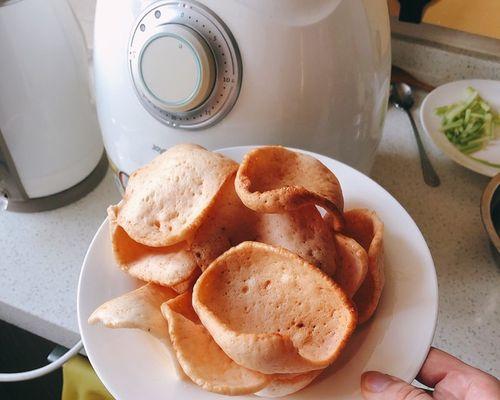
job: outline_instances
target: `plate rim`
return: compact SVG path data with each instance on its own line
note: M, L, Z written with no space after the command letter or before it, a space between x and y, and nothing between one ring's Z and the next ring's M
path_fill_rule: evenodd
M500 173L500 168L485 165L477 161L466 156L453 146L451 149L443 146L438 138L439 134L433 130L430 129L426 123L427 117L432 115L432 110L430 110L428 104L431 98L436 97L436 93L447 87L452 87L461 84L470 83L471 87L476 82L487 83L491 82L500 87L500 81L491 79L461 79L443 84L434 89L426 95L420 106L419 116L422 127L428 138L430 138L433 144L445 155L457 164L469 170L484 176L492 177L499 173Z
M323 158L332 160L346 168L362 175L386 195L394 199L401 212L403 212L416 230L421 241L425 244L422 255L430 261L431 283L430 287L435 295L433 305L432 328L429 333L429 337L425 341L425 346L428 350L420 356L414 370L406 376L398 376L409 384L415 379L426 359L436 333L438 319L439 303L439 289L435 264L429 247L420 229L412 217L399 201L389 192L369 176L342 162L331 157L318 153L286 146L287 149L307 154L317 159ZM108 225L108 217L106 217L100 225L93 237L89 245L82 263L79 276L77 290L77 313L78 325L85 352L93 368L105 387L113 396L117 398L115 391L111 387L114 385L105 384L101 377L100 368L96 366L92 359L91 354L86 352L86 347L87 343L83 334L82 325L83 322L81 314L81 287L84 273L87 268L87 260L94 245L101 233ZM231 146L213 150L214 152L223 153L227 151L245 150L245 153L251 150L260 147L264 147L261 145L245 145L241 146Z

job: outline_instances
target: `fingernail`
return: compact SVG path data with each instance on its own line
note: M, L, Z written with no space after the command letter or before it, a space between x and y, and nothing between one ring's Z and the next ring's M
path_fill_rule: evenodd
M365 390L374 393L379 393L385 390L392 381L388 375L377 372L365 372L362 376L362 385Z

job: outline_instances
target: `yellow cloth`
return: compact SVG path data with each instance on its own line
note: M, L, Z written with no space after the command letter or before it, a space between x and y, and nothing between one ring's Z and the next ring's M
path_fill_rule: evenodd
M77 355L63 365L63 381L62 400L113 400L113 398L104 386L97 376L89 362L84 356Z

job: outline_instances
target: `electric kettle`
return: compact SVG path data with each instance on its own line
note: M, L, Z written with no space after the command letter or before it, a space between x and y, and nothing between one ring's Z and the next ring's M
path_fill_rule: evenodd
M277 144L319 152L338 159L366 172L370 169L381 135L386 110L390 77L390 32L386 0L229 0L168 0L150 1L128 0L97 0L94 39L94 61L97 110L108 156L123 185L130 173L172 145L183 142L198 143L210 149L239 145L260 144Z
M108 169L95 109L92 103L89 89L87 52L82 33L69 5L65 0L0 0L0 203L10 211L38 211L57 207L77 199L95 187Z

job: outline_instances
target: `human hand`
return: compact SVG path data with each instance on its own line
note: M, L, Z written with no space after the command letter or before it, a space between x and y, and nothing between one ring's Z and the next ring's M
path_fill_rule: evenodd
M361 378L361 389L363 396L366 400L485 400L500 400L500 382L497 378L466 364L454 357L438 349L432 347L417 377L418 382L435 389L430 393L410 385L395 377L377 372L365 372Z

